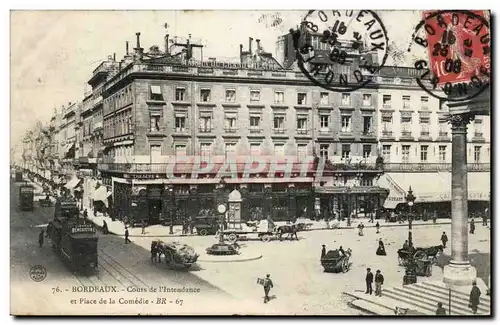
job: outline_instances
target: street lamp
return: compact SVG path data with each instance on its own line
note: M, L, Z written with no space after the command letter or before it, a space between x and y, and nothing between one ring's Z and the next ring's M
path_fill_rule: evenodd
M407 194L405 198L406 201L409 208L408 215L408 224L409 228L408 229L408 243L410 248L413 248L412 235L412 207L416 198L413 194L413 192L410 186Z
M171 186L169 186L168 190L170 194L170 198L173 205L170 208L169 213L170 221L169 230L169 234L173 234L173 220L174 214L175 200L175 196L174 198L175 193L173 187Z

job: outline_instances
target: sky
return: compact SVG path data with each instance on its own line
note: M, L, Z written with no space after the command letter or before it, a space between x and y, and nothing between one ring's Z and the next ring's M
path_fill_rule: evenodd
M103 60L115 52L117 60L121 59L125 53L125 42L129 41L131 50L135 45L135 32L141 32L141 46L147 50L152 45L158 45L163 49L163 38L165 34L165 23L169 24L168 33L172 36L187 37L191 32L193 39L202 39L206 46L203 51L204 58L212 57L221 58L239 56L239 43L244 45L245 50L248 46L248 37L259 38L264 49L274 54L276 41L279 36L287 33L289 29L297 26L307 11L281 11L282 23L277 27L268 27L263 23L258 22L260 16L266 13L271 14L276 12L254 11L212 11L190 10L188 11L11 11L11 47L10 51L11 77L11 143L17 143L28 129L34 126L37 120L48 121L52 115L55 107L59 109L70 102L81 101L93 69ZM386 26L390 40L395 42L397 48L407 48L415 25L419 22L421 13L417 11L400 11L378 11L379 16Z

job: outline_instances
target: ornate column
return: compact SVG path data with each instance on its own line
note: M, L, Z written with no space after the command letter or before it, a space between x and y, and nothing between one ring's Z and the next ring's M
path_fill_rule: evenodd
M451 259L450 264L444 267L444 277L443 282L452 285L470 285L476 279L477 275L476 269L470 265L468 254L468 192L467 169L467 126L474 117L474 113L463 113L465 114L450 115L449 119L452 129L452 168L451 203L452 212L451 237Z

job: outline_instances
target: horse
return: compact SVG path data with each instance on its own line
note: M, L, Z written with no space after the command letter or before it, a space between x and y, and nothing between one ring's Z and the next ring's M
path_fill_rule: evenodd
M414 257L416 257L422 255L423 252L427 258L428 257L435 259L437 257L438 253L442 253L444 248L444 246L442 245L436 245L438 246L434 246L426 248L417 248L415 251Z
M287 234L287 238L291 239L291 240L295 237L296 240L298 240L298 234L297 236L298 227L295 225L282 225L284 226L279 226L277 229L278 238L281 242L283 234Z

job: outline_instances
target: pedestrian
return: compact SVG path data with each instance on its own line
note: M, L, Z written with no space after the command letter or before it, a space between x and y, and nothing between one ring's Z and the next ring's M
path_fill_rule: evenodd
M38 242L39 244L40 249L43 245L44 239L44 231L43 228L39 234Z
M157 251L157 243L156 241L152 241L151 248L151 262L152 264L156 263Z
M88 216L88 212L87 209L84 209L83 216L84 220L87 220Z
M385 246L381 238L379 239L378 248L376 252L376 255L382 256L386 256Z
M104 235L105 233L105 235L109 233L109 231L107 223L104 219L103 221L103 223L102 230Z
M487 220L487 214L488 210L486 207L485 212L482 219L483 220L482 224L483 226L487 226L488 225Z
M270 277L270 274L267 274L263 284L265 296L264 299L264 303L266 303L269 301L270 301L269 293L271 288L273 288L273 283Z
M380 225L378 221L377 222L375 226L376 228L376 233L379 234L380 232Z
M437 222L437 212L435 209L433 215L432 219L434 224L438 223Z
M146 221L143 219L141 223L141 230L142 228L141 233L142 235L146 234L145 230L146 226Z
M369 294L371 295L373 291L372 289L372 285L374 278L370 268L367 268L367 273L365 279L366 286L366 290L365 294Z
M436 315L446 315L446 311L444 307L443 309L443 305L440 301L437 305Z
M131 242L129 239L129 231L127 226L125 229L125 244L127 244Z
M340 254L341 252L341 256L346 256L345 252L342 246L340 246L339 251Z
M478 307L480 303L480 300L481 292L477 285L476 281L473 281L472 286L471 292L470 293L469 306L472 310L475 315L477 312Z
M474 234L475 228L475 223L473 218L472 217L470 224L470 234Z
M403 250L409 250L409 244L408 240L405 240L404 244L403 245Z
M378 270L376 271L375 280L375 295L377 296L381 296L383 281L384 283L384 278L380 270Z
M321 259L323 259L326 254L326 245L322 245L321 255Z
M445 232L444 231L441 237L441 239L443 246L443 248L446 248L446 245L448 241L448 238Z
M189 232L192 236L193 235L194 227L194 223L192 218L191 215L188 219L188 224Z

